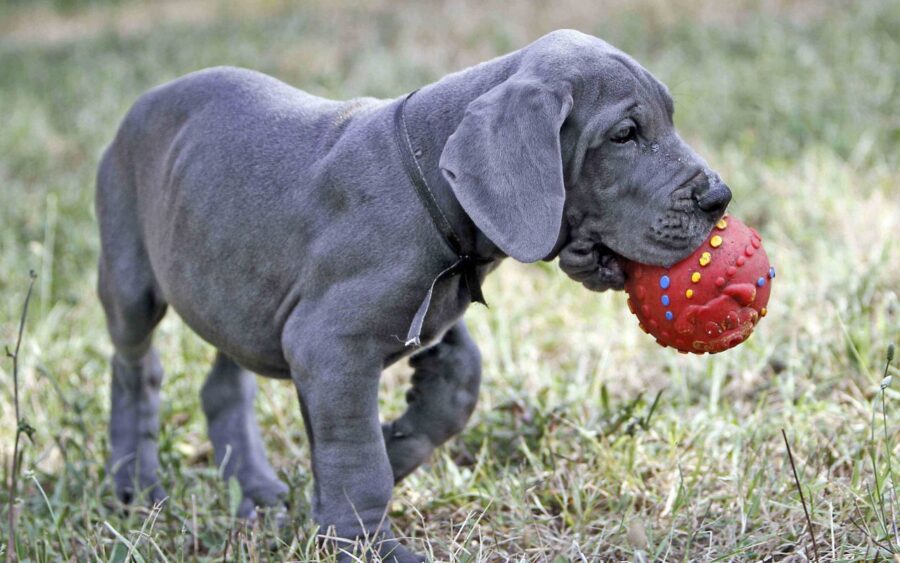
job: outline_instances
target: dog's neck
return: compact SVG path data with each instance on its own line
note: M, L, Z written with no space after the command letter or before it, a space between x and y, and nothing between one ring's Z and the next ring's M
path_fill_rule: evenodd
M427 183L440 207L460 236L470 243L479 257L502 259L507 256L476 227L457 200L450 186L440 170L439 161L445 144L462 120L469 103L495 86L503 82L516 70L518 59L517 52L450 75L435 84L424 87L408 100L404 114L411 145L414 151L421 151L417 158ZM487 66L496 66L492 72L475 71Z

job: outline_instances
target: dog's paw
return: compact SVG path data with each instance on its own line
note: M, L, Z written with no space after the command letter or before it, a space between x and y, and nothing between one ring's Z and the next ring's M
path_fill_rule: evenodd
M254 480L253 485L243 491L243 498L239 506L237 516L250 521L257 519L261 514L274 517L276 521L287 515L288 500L290 491L287 485L278 479L273 477L264 476Z
M258 522L264 522L268 526L270 524L279 530L283 530L288 529L291 523L291 518L289 506L287 502L282 502L276 505L261 505L255 502L250 498L244 497L238 507L237 517L242 520L247 524L251 525Z
M599 292L611 289L620 290L624 288L625 276L620 257L604 246L586 241L580 242L575 241L563 248L559 255L559 266L570 278L581 283L589 290Z
M361 561L379 561L383 563L423 563L427 561L426 557L415 553L405 547L397 540L391 536L359 549L355 545L352 549L341 548L337 558L340 563L357 563Z
M115 489L118 500L125 506L143 504L152 506L165 500L168 496L165 490L154 475L145 475L135 478L133 474L133 465L119 469L115 474Z

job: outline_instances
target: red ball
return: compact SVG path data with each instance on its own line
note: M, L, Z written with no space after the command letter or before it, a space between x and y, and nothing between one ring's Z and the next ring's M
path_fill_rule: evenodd
M738 345L749 337L759 319L765 315L775 270L770 265L758 233L735 218L727 215L716 224L706 241L687 258L669 268L626 262L625 267L629 309L638 317L641 328L656 338L660 345L673 347L682 352L703 353L717 353Z

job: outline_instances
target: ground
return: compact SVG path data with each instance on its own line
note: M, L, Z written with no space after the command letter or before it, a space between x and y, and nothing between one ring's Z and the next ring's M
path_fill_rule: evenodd
M110 345L94 288L98 243L92 200L97 157L140 92L192 70L223 63L254 68L326 97L397 96L447 73L523 46L549 30L568 26L602 37L630 53L670 87L676 101L676 125L735 191L730 211L758 229L778 273L767 317L746 345L713 357L684 356L659 347L638 329L621 293L592 294L567 279L554 264L505 264L484 285L491 309L473 306L467 317L484 354L485 380L479 405L467 430L397 489L390 515L414 549L446 561L751 560L899 560L900 385L883 380L889 343L900 343L900 128L900 4L886 0L858 2L752 0L724 3L707 0L504 3L497 1L388 2L314 1L299 6L275 0L120 3L63 0L0 3L0 343L12 348L31 269L38 274L19 359L21 416L34 428L33 441L23 437L24 458L17 494L17 550L22 560L315 560L315 524L307 517L311 478L302 423L290 383L261 380L258 411L274 464L292 487L291 526L246 526L234 520L235 488L217 479L197 394L214 352L170 313L157 335L167 373L161 441L162 476L171 497L157 509L125 511L116 503L105 469ZM0 453L4 477L0 550L6 551L9 470L15 429L11 359L0 358ZM399 366L383 379L383 413L388 418L401 411L409 370ZM793 448L796 482L781 430ZM808 530L801 489L812 525Z

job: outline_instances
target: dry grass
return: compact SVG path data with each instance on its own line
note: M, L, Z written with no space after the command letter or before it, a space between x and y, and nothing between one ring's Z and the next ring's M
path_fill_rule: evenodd
M121 512L104 471L109 345L93 287L97 244L91 200L95 160L129 104L146 88L202 66L234 64L260 69L317 93L337 97L394 96L463 66L506 52L556 27L574 27L600 36L632 53L674 90L678 126L735 189L732 212L758 227L778 272L769 315L746 345L715 357L686 357L659 348L638 329L620 294L592 295L569 281L554 265L504 264L484 287L492 308L473 307L467 317L486 358L481 402L467 431L399 487L390 512L417 550L451 561L744 560L807 560L812 554L805 518L780 432L790 440L822 561L897 558L900 428L897 385L881 390L886 346L900 339L900 188L897 183L899 10L893 3L742 2L533 2L314 2L302 6L261 0L235 3L80 3L61 11L51 3L0 5L0 107L4 108L0 153L0 342L11 343L30 268L40 274L22 353L22 412L36 430L34 444L27 443L19 497L19 554L32 560L221 560L224 550L245 561L315 559L315 529L307 514L311 480L302 425L291 385L261 380L259 412L273 460L293 489L291 530L241 527L230 518L231 487L217 481L196 394L213 352L170 314L157 335L167 373L160 458L171 499L157 510ZM401 411L408 372L401 366L384 377L383 410L387 418ZM8 459L15 427L10 387L0 386L0 459ZM0 377L9 382L9 363L1 363Z

